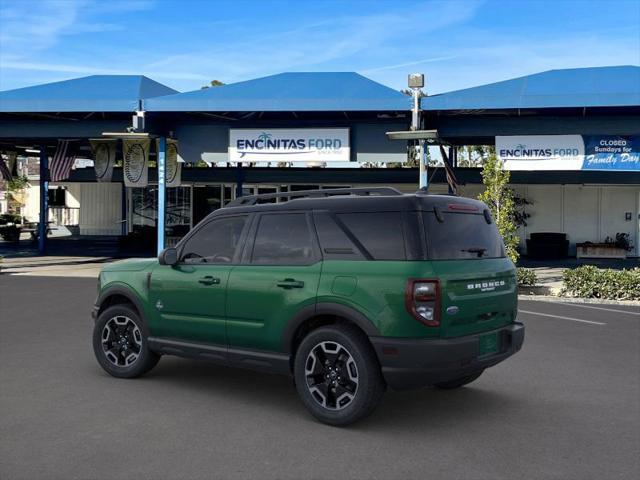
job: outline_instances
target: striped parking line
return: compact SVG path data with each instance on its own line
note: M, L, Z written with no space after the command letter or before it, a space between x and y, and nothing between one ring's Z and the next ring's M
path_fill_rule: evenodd
M590 324L597 325L606 325L606 323L586 320L563 316L543 313L531 311L523 310L517 310L521 313L540 316L555 318L572 321L577 322Z
M569 302L562 302L559 304L575 307L586 308L600 310L613 312L625 314L640 316L640 312L636 312L625 310L615 309L589 305ZM550 303L558 304L554 302L541 302L543 303L552 304Z

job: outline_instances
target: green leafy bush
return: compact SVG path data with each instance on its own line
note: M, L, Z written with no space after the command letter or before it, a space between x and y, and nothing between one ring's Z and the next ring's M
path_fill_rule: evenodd
M516 271L517 271L517 282L519 286L535 286L537 283L537 276L535 271L531 269L519 267Z
M561 295L588 298L596 298L620 300L640 300L640 268L618 270L608 269L600 269L594 266L583 266L573 269L568 269L563 272L563 287Z
M519 241L517 234L518 227L515 220L517 211L514 196L514 191L507 186L510 180L510 171L505 169L501 160L493 153L484 161L482 173L483 183L486 188L477 198L487 204L497 228L503 239L507 256L516 264L519 257L518 247Z

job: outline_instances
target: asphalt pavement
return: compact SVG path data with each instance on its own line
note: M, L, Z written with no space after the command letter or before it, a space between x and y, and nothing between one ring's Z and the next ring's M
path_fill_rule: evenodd
M334 428L317 423L304 409L289 379L165 356L144 379L118 380L101 371L92 354L90 308L96 293L95 279L2 275L0 279L0 479L210 479L215 478L312 479L640 479L640 307L611 305L576 305L537 301L520 301L520 319L528 327L524 347L516 356L487 371L477 382L456 391L422 390L387 394L377 411L368 419L350 428Z

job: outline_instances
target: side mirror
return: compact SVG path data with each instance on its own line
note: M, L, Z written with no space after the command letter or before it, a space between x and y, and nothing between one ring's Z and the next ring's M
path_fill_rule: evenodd
M166 265L173 266L178 263L178 256L176 248L170 247L162 250L158 257L159 263L161 265Z

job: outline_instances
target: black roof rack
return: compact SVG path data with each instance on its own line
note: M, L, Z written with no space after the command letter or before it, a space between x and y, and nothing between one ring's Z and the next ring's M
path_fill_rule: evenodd
M346 195L369 196L373 195L380 196L393 196L402 195L402 192L392 187L375 187L371 188L344 188L317 190L309 190L267 194L243 196L229 202L225 207L251 206L260 203L260 201L281 198L287 198L290 200L294 200L302 198L319 198L340 195Z

